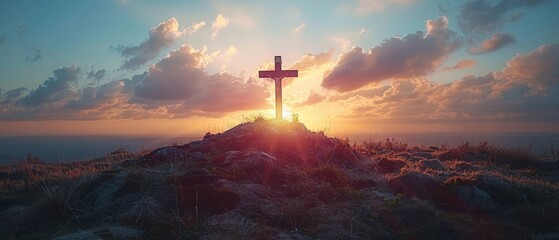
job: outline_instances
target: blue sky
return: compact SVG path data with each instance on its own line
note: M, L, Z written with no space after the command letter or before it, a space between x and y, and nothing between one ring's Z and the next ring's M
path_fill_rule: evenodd
M518 131L518 126L535 131L556 131L557 115L537 115L559 105L556 99L558 62L553 55L559 41L557 28L559 1L529 0L501 1L493 0L444 1L408 0L300 1L169 1L107 0L103 1L3 1L0 13L0 86L2 97L0 119L8 129L0 130L0 134L23 134L29 126L49 126L58 120L79 126L85 122L97 122L99 133L114 131L105 125L107 121L147 120L170 126L185 122L229 122L240 114L253 111L270 111L273 107L271 83L256 78L258 69L269 67L274 55L283 55L284 68L298 65L305 74L286 85L286 109L299 114L317 129L327 119L348 132L382 128L402 129L390 123L423 123L426 130L443 129L450 131L476 126L485 131L502 122L496 131ZM528 68L528 62L543 61L551 66L526 76L507 64ZM458 86L470 86L471 95L463 95L450 91ZM459 83L469 83L468 76L481 82L492 80L481 88ZM166 65L174 61L189 65L180 71ZM433 94L447 99L411 98L418 94ZM216 102L209 94L223 94L224 102ZM360 67L354 64L358 58L366 59L366 66ZM482 95L495 97L474 102L463 99L478 99ZM235 104L225 104L241 97L246 99ZM497 101L493 110L482 107ZM186 95L171 92L182 87ZM199 126L184 131L205 131ZM242 92L248 89L264 93ZM397 95L406 89L411 93ZM177 28L164 32L164 27ZM227 92L239 92L229 97ZM507 102L515 106L506 109ZM427 29L431 22L434 30Z

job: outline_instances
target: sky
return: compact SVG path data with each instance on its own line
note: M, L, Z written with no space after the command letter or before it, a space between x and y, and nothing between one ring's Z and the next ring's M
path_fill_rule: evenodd
M0 136L39 135L201 135L206 132L221 132L259 114L274 117L274 86L272 80L258 78L258 70L273 70L274 55L282 55L284 69L297 69L300 77L284 79L283 102L286 119L296 112L309 129L339 136L424 132L472 133L559 133L559 34L557 30L559 1L547 0L343 0L241 1L221 0L199 1L153 1L127 0L41 1L20 0L0 2Z

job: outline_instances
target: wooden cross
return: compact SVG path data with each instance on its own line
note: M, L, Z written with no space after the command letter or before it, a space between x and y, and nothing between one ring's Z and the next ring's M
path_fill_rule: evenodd
M274 80L275 84L275 88L276 110L276 120L283 120L282 113L282 79L286 77L298 77L298 70L282 70L281 67L282 63L281 56L275 56L275 70L271 71L259 71L259 78L270 78Z

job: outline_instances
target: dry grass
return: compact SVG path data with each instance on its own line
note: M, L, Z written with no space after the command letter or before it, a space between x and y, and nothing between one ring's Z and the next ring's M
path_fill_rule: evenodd
M531 239L559 232L559 186L557 182L557 170L540 168L532 163L537 160L528 148L507 149L486 143L473 144L465 143L453 148L410 149L407 144L392 139L365 142L352 148L346 141L329 139L325 143L336 142L320 149L326 149L320 154L312 152L306 157L291 154L275 155L276 162L255 173L252 165L232 168L224 159L228 151L235 150L243 153L266 152L268 145L253 144L251 149L230 149L228 145L220 148L202 148L143 165L138 161L127 161L128 155L122 152L108 158L64 165L50 165L34 160L18 165L4 168L2 177L5 190L0 193L0 219L11 219L0 221L0 234L9 238L50 238L90 228L97 237L116 237L113 226L126 226L141 232L144 239L220 239L225 238L250 239ZM430 180L444 196L409 196L392 189L388 182L410 172ZM489 210L477 207L461 197L461 189L475 189L487 195L496 207ZM382 158L404 162L400 170L379 173L372 167ZM446 195L463 200L468 207L460 210L442 207ZM442 170L429 169L427 164L442 165ZM320 164L304 164L303 159L312 159ZM317 140L308 146L314 146L322 141ZM259 117L251 120L266 122ZM432 190L425 195L440 193ZM359 153L358 159L349 155Z

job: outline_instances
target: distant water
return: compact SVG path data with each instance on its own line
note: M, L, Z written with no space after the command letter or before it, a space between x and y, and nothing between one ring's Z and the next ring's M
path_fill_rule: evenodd
M134 152L145 150L152 150L156 148L176 144L182 144L201 139L201 137L184 136L186 137L124 136L50 136L37 136L35 137L0 137L0 165L10 164L23 160L29 154L37 157L46 162L58 163L92 159L105 156L111 152L121 148ZM365 140L381 141L387 138L406 143L410 146L440 146L444 144L455 146L465 142L476 144L483 141L505 147L531 147L532 151L539 155L549 150L551 143L559 150L559 134L502 134L474 135L460 134L422 133L420 134L384 134L361 136L348 136L351 142L360 143Z
M0 137L0 165L11 164L15 162L21 161L29 154L37 157L46 162L58 163L92 159L105 156L109 153L121 148L134 152L146 150L152 150L161 147L176 144L182 144L201 139L201 137L180 137L134 136L29 136L19 137Z

